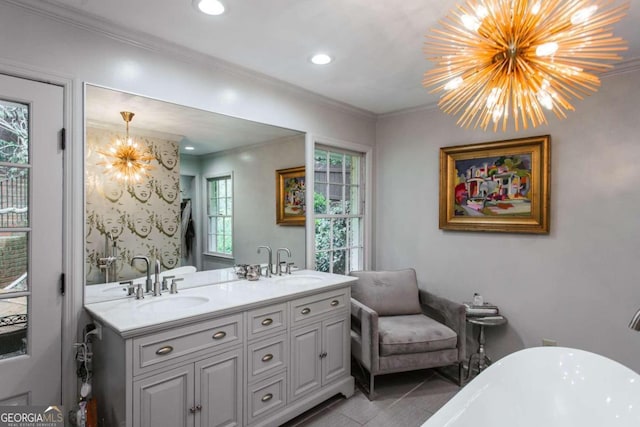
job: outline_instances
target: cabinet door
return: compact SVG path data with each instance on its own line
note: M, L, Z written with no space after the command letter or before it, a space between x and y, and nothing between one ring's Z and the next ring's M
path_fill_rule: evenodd
M292 331L291 340L291 353L290 390L289 392L290 400L294 400L304 394L321 386L321 366L320 359L322 351L321 348L321 323L316 323L306 327Z
M333 380L344 376L350 374L349 326L346 318L325 320L322 325L322 335L323 347L325 355L322 359L322 384L323 386Z
M194 377L193 364L171 370L140 380L134 381L134 400L133 405L134 427L185 427L193 425L193 415L189 410L193 406L194 396Z
M196 394L195 399L196 405L200 405L200 410L196 413L195 422L196 427L223 427L242 426L242 349L236 349L195 363L195 388Z

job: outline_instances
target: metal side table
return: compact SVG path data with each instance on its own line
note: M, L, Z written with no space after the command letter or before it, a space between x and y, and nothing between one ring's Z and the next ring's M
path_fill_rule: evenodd
M484 328L502 325L507 323L507 319L501 315L496 316L478 317L467 317L467 322L473 325L478 325L479 331L478 340L479 344L477 352L470 355L467 365L467 373L465 381L467 381L471 378L471 374L473 370L473 366L474 360L477 360L478 372L479 373L492 363L490 359L486 354L485 349L485 335Z

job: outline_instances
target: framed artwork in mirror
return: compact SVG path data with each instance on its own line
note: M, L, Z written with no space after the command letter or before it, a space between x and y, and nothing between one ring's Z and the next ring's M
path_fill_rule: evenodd
M440 177L439 228L446 230L482 231L549 234L550 146L550 135L468 145L440 148Z
M305 197L305 166L276 170L276 223L282 225L305 225L305 216L306 212Z

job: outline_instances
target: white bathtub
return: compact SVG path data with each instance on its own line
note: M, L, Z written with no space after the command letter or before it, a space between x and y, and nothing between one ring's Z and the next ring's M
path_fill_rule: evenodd
M523 350L512 354L493 364L474 379L421 426L425 427L640 427L640 375L626 367L608 358L581 350L558 347L537 347Z

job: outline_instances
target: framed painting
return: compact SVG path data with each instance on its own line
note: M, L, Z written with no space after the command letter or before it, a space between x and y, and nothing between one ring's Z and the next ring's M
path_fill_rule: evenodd
M305 216L306 212L305 197L305 166L276 170L276 223L282 225L305 225Z
M455 230L549 234L550 145L550 135L518 139L459 146L445 147L440 149L440 178L439 223L440 229Z

